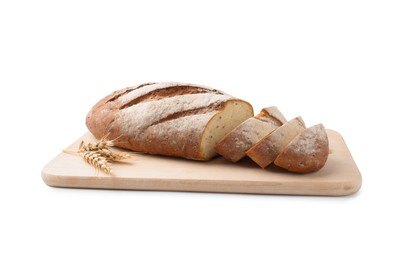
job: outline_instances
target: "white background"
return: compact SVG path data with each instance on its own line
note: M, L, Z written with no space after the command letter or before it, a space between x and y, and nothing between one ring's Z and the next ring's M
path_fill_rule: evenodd
M0 0L0 56L1 118L0 259L331 259L403 259L404 224L403 203L404 196L402 95L397 92L404 87L404 6L402 1L199 1L8 1ZM289 119L300 114L309 126L321 122L327 127L338 131L344 138L363 176L363 186L356 195L344 197L257 196L253 195L61 189L46 187L41 178L42 167L62 150L86 132L84 121L87 112L96 101L114 90L149 81L174 81L198 83L214 87L251 102L256 110L269 105L277 105Z

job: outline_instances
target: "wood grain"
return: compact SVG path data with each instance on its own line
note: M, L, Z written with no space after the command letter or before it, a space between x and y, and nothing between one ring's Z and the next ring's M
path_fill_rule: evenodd
M146 190L181 191L240 193L300 195L313 195L340 196L353 194L360 189L362 180L360 173L341 135L333 130L327 130L330 144L330 154L326 164L320 171L314 173L302 174L291 173L272 165L263 170L251 160L246 158L237 163L231 163L220 157L207 162L194 161L183 159L134 153L133 158L127 163L114 163L112 175L97 171L80 157L72 154L62 153L49 162L43 169L42 178L47 185L58 187ZM89 132L70 146L67 150L77 150L81 140L94 142L94 138Z

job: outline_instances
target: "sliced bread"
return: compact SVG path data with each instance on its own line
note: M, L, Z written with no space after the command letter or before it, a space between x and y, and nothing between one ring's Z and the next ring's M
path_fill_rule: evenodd
M324 127L321 123L306 129L292 140L281 152L274 161L275 165L279 166L289 171L301 173L307 173L316 171L322 168L325 164L327 160L329 152L329 146L328 137Z
M260 113L254 117L249 118L226 135L215 147L216 152L218 153L228 160L233 162L237 162L245 156L245 151L254 145L265 136L272 132L287 121L280 111L274 106L262 109Z
M246 154L261 167L264 168L273 162L282 150L299 134L305 130L305 125L301 117L297 117L287 122L263 138L255 145L245 152Z

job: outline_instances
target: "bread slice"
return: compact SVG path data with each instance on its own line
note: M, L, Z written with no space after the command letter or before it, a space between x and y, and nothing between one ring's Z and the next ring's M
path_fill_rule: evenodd
M216 152L218 153L228 160L233 162L237 162L245 156L245 151L254 145L265 136L273 131L287 121L280 111L274 106L262 109L260 113L254 117L249 118L226 135L215 147Z
M117 146L135 151L153 154L181 157L198 160L208 160L217 155L214 149L215 145L230 131L247 119L253 116L253 108L249 103L226 94L221 91L198 85L170 82L165 83L148 83L117 91L100 100L90 111L87 116L86 123L89 130L97 138L107 137L114 140Z
M291 141L299 134L304 131L305 125L301 117L297 117L287 122L277 129L265 137L255 145L245 152L245 153L261 167L265 168L275 160L278 155L289 143Z
M329 152L329 146L328 137L324 127L321 123L306 129L292 140L281 152L274 161L275 165L279 166L289 171L300 173L307 173L316 171L322 168L325 164L327 160Z

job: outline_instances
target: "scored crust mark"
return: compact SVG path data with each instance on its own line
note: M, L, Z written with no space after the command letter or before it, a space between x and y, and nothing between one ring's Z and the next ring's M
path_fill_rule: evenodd
M128 93L141 88L146 86L156 84L155 82L151 82L149 83L145 83L134 87L130 87L119 93L118 92L114 93L114 95L108 100L105 102L112 102L116 100L122 96L128 94Z
M209 105L209 106L192 109L174 113L151 124L150 126L152 126L163 123L168 121L173 120L191 115L207 114L207 113L215 111L220 111L224 106L225 102L217 102L219 103Z
M119 109L124 109L132 106L142 102L153 101L160 100L160 99L172 97L181 95L194 94L209 93L223 95L223 93L217 90L191 86L184 85L186 86L175 86L159 89L154 90L144 95L138 97L134 99L129 102L122 105Z

